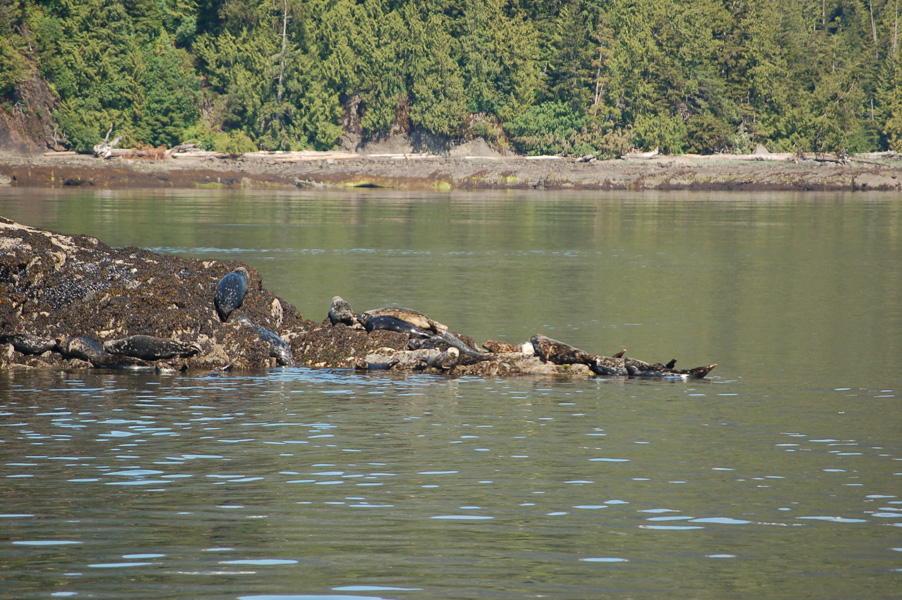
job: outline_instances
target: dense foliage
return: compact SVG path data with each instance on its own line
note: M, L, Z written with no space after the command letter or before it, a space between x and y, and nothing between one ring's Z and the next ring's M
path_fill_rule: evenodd
M757 143L781 151L902 150L902 54L899 50L899 0L32 0L0 0L0 99L4 110L22 110L16 92L34 64L60 99L55 119L75 149L86 149L102 138L110 125L131 144L171 145L192 139L222 150L333 148L348 131L370 139L408 129L454 140L477 136L524 153L618 153L632 147L670 152L750 151Z

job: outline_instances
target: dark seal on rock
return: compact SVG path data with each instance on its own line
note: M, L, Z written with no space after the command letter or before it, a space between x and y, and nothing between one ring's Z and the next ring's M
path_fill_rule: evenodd
M370 310L364 313L373 317L392 317L406 322L422 330L441 335L448 331L448 327L420 312L411 309L400 307L384 307L378 309Z
M270 356L274 357L281 366L297 366L289 345L280 337L276 334L266 329L255 324L249 319L243 316L236 318L235 322L253 327L258 334L261 340L267 344L269 348Z
M357 316L359 322L363 325L367 332L371 332L377 330L385 330L398 332L421 338L432 338L431 334L419 328L405 320L390 316L374 316L368 313L364 313Z
M0 335L0 343L7 343L12 345L15 350L23 354L37 355L57 348L58 340L53 338L39 336L27 334Z
M197 354L202 350L196 342L185 342L177 340L144 335L135 335L125 338L107 341L103 345L103 349L110 354L126 356L152 361L178 357L189 357Z
M471 343L466 342L458 336L447 331L439 336L434 336L433 339L439 342L446 344L450 347L458 349L462 361L470 363L488 359L485 354L481 352Z
M620 358L600 356L594 356L588 366L596 375L609 376L628 376L629 372L626 367L624 359Z
M75 358L89 362L95 366L106 366L110 361L110 357L99 343L91 339L84 337L71 337L61 340L57 348L59 352L68 358Z
M226 322L230 314L242 305L243 300L248 290L248 285L249 278L247 270L243 267L239 267L234 271L224 276L217 285L214 303L218 314L222 322Z

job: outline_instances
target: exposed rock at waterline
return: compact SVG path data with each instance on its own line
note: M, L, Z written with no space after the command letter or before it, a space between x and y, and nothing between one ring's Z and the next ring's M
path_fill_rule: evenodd
M487 376L532 374L592 376L597 370L597 360L581 360L567 365L510 346L494 348L518 351L481 353L467 336L426 333L422 338L434 347L410 349L411 332L371 328L370 332L325 318L321 323L305 319L295 307L265 290L257 270L233 261L184 259L135 248L112 248L92 237L67 235L31 228L0 217L0 369L33 368L153 368L159 371L229 369L245 370L297 364L311 366L367 369L386 368L402 372L426 372ZM246 270L247 292L226 323L217 312L217 286L223 277L239 269ZM703 377L708 371L695 371L692 376ZM600 358L583 352L580 357ZM325 316L330 307L321 307Z

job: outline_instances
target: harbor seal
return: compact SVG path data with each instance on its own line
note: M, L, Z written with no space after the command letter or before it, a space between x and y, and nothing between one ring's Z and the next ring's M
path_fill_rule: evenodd
M623 358L608 357L592 355L580 349L537 333L530 340L536 355L544 361L556 364L586 364L595 375L611 376L628 376L629 374Z
M357 316L359 322L363 325L367 332L371 332L377 330L385 330L398 332L421 338L428 338L433 337L431 334L405 320L397 318L392 316L382 315L375 316L369 313L362 313Z
M452 369L458 364L459 360L460 352L457 348L452 346L442 353L429 358L426 362L429 367L435 368L444 371Z
M56 349L58 344L59 340L53 338L37 336L30 334L12 334L0 336L0 343L7 343L12 345L15 350L23 354L38 355Z
M448 327L424 314L414 310L400 307L385 307L367 311L363 314L368 314L374 317L386 316L402 320L422 330L430 332L438 335L442 335L448 331Z
M439 336L434 336L433 339L439 342L458 349L462 362L465 358L468 362L475 361L489 360L486 354L482 353L473 345L463 340L458 336L446 331L445 333Z
M104 366L110 363L111 356L106 353L101 345L97 342L89 338L83 337L69 337L61 340L57 347L60 353L69 358L75 358L89 362L95 366Z
M536 355L545 362L551 362L555 364L582 364L591 365L595 357L578 348L569 345L540 334L531 337L530 340Z
M269 348L270 356L275 357L280 366L297 366L289 345L280 337L276 334L264 328L257 325L246 317L241 316L235 319L235 323L252 326L256 330L261 340L267 344Z
M608 357L602 356L593 356L591 361L588 365L592 372L597 375L608 376L628 376L629 374L623 358Z
M339 296L334 296L332 299L328 317L333 326L339 323L354 327L359 323L349 303Z
M124 338L105 342L102 347L108 354L126 356L151 361L180 357L189 357L198 354L201 350L200 345L195 342L185 342L173 339L142 335L135 335Z
M217 285L214 302L216 310L222 322L226 322L230 314L242 305L245 296L248 290L249 284L249 275L247 270L243 267L239 267L223 277Z

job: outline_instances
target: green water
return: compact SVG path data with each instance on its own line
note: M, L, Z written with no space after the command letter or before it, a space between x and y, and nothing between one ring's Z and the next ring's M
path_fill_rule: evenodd
M342 371L294 369L235 376L164 377L106 372L6 374L0 382L0 597L183 598L648 598L902 598L902 376L902 200L896 195L521 194L411 195L379 192L335 194L65 193L0 191L0 215L32 226L92 235L113 246L134 245L185 256L242 260L261 272L265 286L315 320L324 318L332 295L343 295L358 311L394 303L420 310L480 341L491 338L518 343L539 332L600 354L624 349L650 361L677 358L682 368L718 362L710 380L693 383L367 376Z

